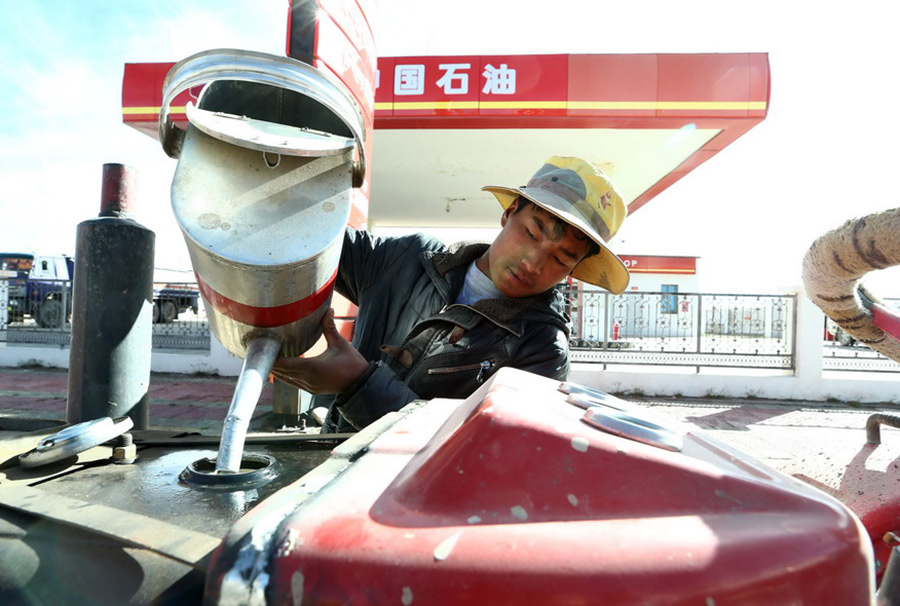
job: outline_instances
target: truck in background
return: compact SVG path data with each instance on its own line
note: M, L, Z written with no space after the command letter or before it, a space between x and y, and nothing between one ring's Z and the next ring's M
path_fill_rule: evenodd
M164 285L154 284L153 323L169 323L177 319L178 315L189 310L196 314L199 310L199 291L186 284L174 284L170 283Z
M33 255L24 253L0 253L0 279L7 283L6 298L7 302L8 322L21 322L24 316L22 306L25 295L25 285L24 281L27 277L33 262Z
M72 282L74 275L74 258L67 255L36 255L29 253L0 253L0 268L9 276L8 319L9 323L24 322L26 316L30 316L38 326L48 328L61 328L70 317L72 309ZM153 323L169 323L177 319L178 315L189 310L197 313L199 309L199 291L189 283L155 282L153 294Z
M8 309L9 322L23 322L26 315L31 316L40 327L62 327L64 318L70 317L72 301L72 278L74 271L74 259L68 255L36 256L29 253L0 253L0 268L16 273L15 277L9 279Z

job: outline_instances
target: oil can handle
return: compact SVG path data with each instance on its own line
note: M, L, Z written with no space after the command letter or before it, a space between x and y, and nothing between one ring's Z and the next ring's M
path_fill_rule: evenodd
M158 131L160 141L166 154L176 159L179 155L184 131L176 127L170 116L170 105L177 96L184 91L197 86L220 80L242 81L268 85L292 91L313 99L328 109L344 123L353 135L358 151L358 159L353 165L353 186L358 187L362 185L367 165L365 153L365 141L366 133L361 108L345 85L329 74L297 60L253 51L230 49L216 49L201 52L188 57L177 63L169 70L163 85L163 97L159 115Z

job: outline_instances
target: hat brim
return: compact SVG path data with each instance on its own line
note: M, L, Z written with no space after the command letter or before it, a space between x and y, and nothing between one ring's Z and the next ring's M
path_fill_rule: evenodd
M630 274L623 261L611 251L596 229L580 217L569 210L572 206L569 201L545 189L530 189L526 187L512 188L501 186L486 186L481 189L494 194L504 210L520 195L578 229L599 246L599 252L581 261L570 274L574 278L602 287L614 294L622 294L630 282Z

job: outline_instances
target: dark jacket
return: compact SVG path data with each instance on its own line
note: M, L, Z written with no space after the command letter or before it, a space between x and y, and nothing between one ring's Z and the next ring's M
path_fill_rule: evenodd
M335 289L359 307L352 344L370 363L368 370L340 396L315 396L313 407L330 406L324 432L357 430L416 399L466 398L500 367L510 366L561 380L568 374L568 322L561 294L554 289L533 297L488 299L469 305L453 304L462 287L469 264L486 252L488 244L458 244L448 247L429 236L417 235L395 238L377 238L366 232L347 228Z

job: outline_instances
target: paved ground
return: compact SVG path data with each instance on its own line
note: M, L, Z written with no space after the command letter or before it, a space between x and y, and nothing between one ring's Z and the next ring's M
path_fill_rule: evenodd
M749 399L624 397L629 401L641 404L665 416L694 425L729 441L755 433L768 427L786 425L853 428L861 430L867 417L876 407L853 407L832 403ZM150 426L162 429L181 428L219 433L236 384L236 377L200 376L153 373L150 385ZM0 367L0 428L4 419L33 418L65 421L68 370L49 368L18 368ZM256 428L264 423L271 410L274 388L268 384L264 389L252 423ZM900 406L885 405L892 412L900 412ZM776 444L773 451L782 450Z
M150 384L150 427L164 429L181 428L207 432L220 432L236 383L236 377L201 377L177 374L159 374L153 373ZM64 421L66 417L66 406L68 371L64 369L32 368L5 368L0 368L0 428L5 420L33 418ZM271 410L273 390L272 385L267 385L264 389L254 417L253 425L260 423Z
M836 403L742 399L625 397L664 423L674 421L702 429L704 433L775 468L808 481L846 500L874 492L866 488L874 482L879 486L889 485L900 499L900 429L887 427L882 430L882 443L880 447L866 446L866 421L874 411L900 415L900 406L889 404L881 406L852 406ZM150 389L150 429L184 429L219 435L236 383L236 377L203 377L175 374L152 374ZM0 367L0 430L25 431L39 427L21 427L25 419L65 420L68 372L62 369ZM269 428L274 386L266 385L250 428ZM816 469L815 477L809 477L811 462Z
M777 466L801 454L801 450L836 440L835 430L841 432L840 442L864 440L865 419L875 411L900 413L900 407L894 405L855 407L834 403L745 399L624 397L629 401L650 409L653 413L698 427L721 440ZM185 429L215 434L220 432L237 381L236 377L197 376L153 373L150 384L150 427L156 429ZM65 369L0 367L0 429L9 428L10 423L23 419L65 420L68 373ZM251 423L252 428L267 428L272 405L274 386L266 385ZM900 434L900 429L890 429L885 432ZM785 440L786 430L791 432Z

